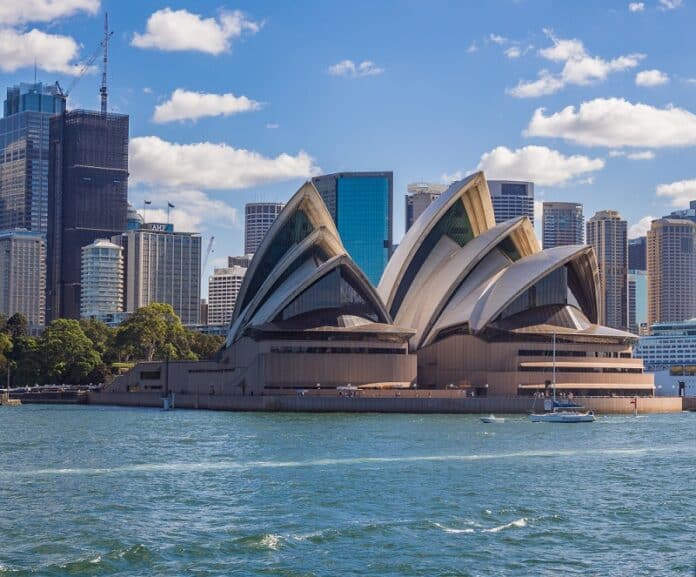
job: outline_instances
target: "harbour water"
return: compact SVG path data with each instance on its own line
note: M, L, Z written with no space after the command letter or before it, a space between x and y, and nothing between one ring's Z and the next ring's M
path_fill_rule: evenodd
M0 408L0 575L80 576L271 575L287 576L582 575L622 576L693 575L696 561L696 499L693 492L696 461L696 413L638 416L603 416L590 425L531 424L521 416L510 416L504 424L484 425L474 415L276 414L26 405L18 408Z

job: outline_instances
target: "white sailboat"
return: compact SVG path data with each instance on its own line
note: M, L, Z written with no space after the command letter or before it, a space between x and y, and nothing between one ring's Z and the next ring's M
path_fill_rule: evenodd
M567 402L561 403L556 400L556 335L554 332L553 338L552 388L553 394L552 400L546 399L544 403L545 412L541 413L533 413L529 415L530 422L571 423L595 422L595 417L593 411L579 411L582 407L572 402Z

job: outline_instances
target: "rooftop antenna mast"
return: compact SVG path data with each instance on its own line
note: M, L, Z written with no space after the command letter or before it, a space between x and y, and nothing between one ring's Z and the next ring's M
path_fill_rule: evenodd
M108 13L105 13L104 18L104 37L102 42L103 50L103 57L102 78L100 90L101 102L101 111L102 115L107 115L107 74L108 52L108 43L112 34L109 32L108 19Z

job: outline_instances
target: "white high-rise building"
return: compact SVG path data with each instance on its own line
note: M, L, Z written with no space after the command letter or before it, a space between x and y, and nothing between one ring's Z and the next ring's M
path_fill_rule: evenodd
M208 312L208 325L225 325L229 324L234 310L238 293L243 281L247 268L239 266L224 268L215 268L213 275L209 277Z
M112 237L112 241L124 247L126 310L130 312L153 303L169 303L185 325L195 325L200 323L201 238L198 233L188 233L174 232L171 225L153 223L143 224L141 229L128 231L119 236Z
M20 312L27 320L29 325L39 327L45 323L46 255L46 245L42 233L23 230L13 230L0 233L0 313L7 317Z
M82 247L81 264L81 318L93 318L104 320L108 315L123 311L123 251L122 247L105 239L98 239L89 245Z
M249 203L245 205L245 254L255 254L266 233L278 216L283 208L285 204L276 202L268 203Z
M446 185L430 183L414 183L408 185L407 189L408 193L405 199L406 204L405 223L406 232L413 224L431 203L435 201L441 194L447 190L448 186Z
M520 216L527 216L534 226L534 182L499 180L487 180L493 206L496 223L501 223Z

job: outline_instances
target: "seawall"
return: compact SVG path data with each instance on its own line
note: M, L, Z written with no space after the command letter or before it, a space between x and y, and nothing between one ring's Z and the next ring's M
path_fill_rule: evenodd
M373 397L347 396L292 396L286 395L246 396L175 394L175 408L239 411L297 412L367 412L390 413L529 413L532 406L532 399L528 397L464 397L452 395L440 395L429 397L424 392L422 397L390 396ZM162 407L161 395L156 392L123 393L105 392L89 392L89 404L95 404L140 407ZM626 414L633 413L632 397L575 397L579 403L599 414ZM638 397L638 413L664 413L681 412L683 408L682 397Z

